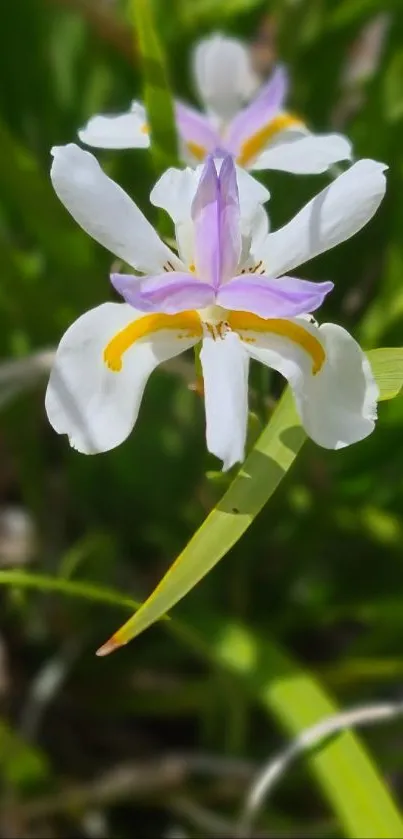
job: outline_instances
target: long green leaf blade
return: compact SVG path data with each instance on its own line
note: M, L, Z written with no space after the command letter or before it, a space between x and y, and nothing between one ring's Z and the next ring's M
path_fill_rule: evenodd
M132 16L135 23L137 42L144 78L144 99L147 113L148 125L151 136L151 151L157 176L161 175L168 167L177 164L177 141L174 112L174 105L170 88L162 49L159 40L153 16L150 0L131 0Z
M252 633L241 623L226 623L209 615L208 624L203 629L207 650L214 661L241 679L246 689L254 695L268 712L273 714L286 732L294 737L312 725L336 713L338 709L313 675L306 672L270 638ZM308 763L325 796L331 805L348 837L360 839L365 836L393 839L403 836L403 822L375 766L358 739L353 733L345 732L325 743L308 757Z
M307 727L337 712L337 707L314 677L303 669L278 645L268 636L260 637L239 622L231 623L209 613L206 625L201 626L174 620L165 622L166 628L179 640L204 659L208 659L234 676L240 685L260 703L268 713L273 714L289 736L297 736ZM369 835L377 839L397 839L403 835L403 823L389 794L364 748L353 733L346 732L334 738L314 753L307 756L307 761L325 796L338 817L348 837L356 839ZM136 609L136 602L118 591L84 582L68 581L43 575L11 570L0 571L0 584L50 592L127 609Z
M98 654L105 655L134 638L166 613L206 575L239 539L273 493L292 464L306 437L298 419L291 391L287 388L269 423L238 474L221 500L209 515L150 596L137 612L99 649ZM368 354L380 389L381 399L388 399L396 396L403 381L403 348L374 350Z
M99 651L100 655L108 654L143 631L157 620L185 595L228 551L238 540L273 493L292 464L306 437L297 416L291 392L287 389L280 401L270 422L227 491L168 571L153 593L137 612Z
M68 597L72 597L129 609L139 608L139 604L134 599L112 589L87 582L80 582L38 574L31 574L23 571L13 570L0 570L0 586L6 585L32 589L44 592L54 592Z

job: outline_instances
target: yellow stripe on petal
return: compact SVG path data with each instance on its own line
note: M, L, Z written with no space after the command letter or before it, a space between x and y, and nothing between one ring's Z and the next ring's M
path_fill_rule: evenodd
M200 317L196 311L190 310L175 314L156 314L146 315L130 323L122 330L117 333L106 346L104 352L104 363L114 372L119 372L122 368L122 356L136 341L149 336L156 332L163 330L178 331L177 338L201 337L203 333Z
M229 313L228 322L231 328L239 333L242 340L247 342L255 340L242 333L253 332L277 335L290 340L306 352L312 358L312 374L316 375L321 369L326 360L326 354L322 343L306 329L301 325L286 319L263 319L256 315L247 312L237 311L233 311Z
M187 141L186 145L189 151L198 161L203 162L207 154L207 149L204 147L192 141Z
M304 123L299 119L287 113L277 115L259 130L242 143L237 162L240 166L247 166L267 145L277 134L287 129L298 128L304 127Z

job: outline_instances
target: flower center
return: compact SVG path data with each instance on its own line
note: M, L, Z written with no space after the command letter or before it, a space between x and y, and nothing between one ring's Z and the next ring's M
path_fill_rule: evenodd
M312 375L319 373L326 360L326 355L322 343L301 324L285 319L264 319L246 311L228 311L222 307L213 305L202 310L191 310L172 315L166 314L157 314L145 315L131 322L114 336L104 349L103 358L105 364L113 372L120 372L122 368L122 356L138 340L150 338L154 332L168 331L171 339L186 339L193 338L201 340L207 334L215 340L223 340L229 331L235 331L245 343L255 343L259 334L276 335L289 340L309 355L312 361Z

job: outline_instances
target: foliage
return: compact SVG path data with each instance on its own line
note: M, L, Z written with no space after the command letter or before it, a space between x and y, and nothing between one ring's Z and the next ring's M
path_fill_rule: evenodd
M191 389L193 369L192 356L153 374L135 433L119 450L94 458L81 457L49 428L42 403L46 377L40 368L26 390L26 373L15 400L2 399L0 366L0 578L2 603L0 688L4 701L0 728L3 746L2 808L5 827L29 836L32 825L53 835L88 835L91 817L105 835L169 835L179 823L189 836L206 836L205 814L218 813L233 826L252 770L278 748L280 728L292 735L333 709L396 695L400 688L402 608L403 398L380 403L378 430L364 442L343 452L325 452L307 441L274 495L222 562L195 587L171 616L110 659L95 659L94 650L116 629L123 612L148 595L227 489L229 479L215 474L217 464L204 451L202 402ZM73 317L113 295L108 279L111 258L74 225L53 194L48 177L50 146L74 140L77 130L93 113L125 109L143 90L142 50L132 49L131 8L110 0L16 0L0 9L0 252L3 264L0 291L0 350L5 363L54 346ZM172 88L182 99L193 99L188 60L194 39L216 27L253 40L260 65L267 70L277 54L289 63L293 84L291 106L319 130L343 130L353 138L356 157L374 157L389 164L387 197L374 220L357 237L304 268L306 278L334 280L336 287L320 316L348 327L367 348L403 346L403 112L400 80L403 48L403 13L399 3L374 0L271 2L264 0L171 0L155 0L153 10ZM377 772L356 739L347 733L308 758L318 786L302 770L290 774L261 819L264 829L295 835L357 835L346 811L363 795L361 811L372 820L364 799L376 801L380 823L370 823L375 836L400 835L382 820L383 805L394 812L378 778L385 778L398 801L403 775L399 722L364 735ZM152 156L143 151L98 154L108 170L137 200L151 218L148 195L155 177ZM326 176L299 178L274 172L264 177L272 192L272 224L279 225L326 183ZM282 383L252 370L252 405L259 427L266 426ZM185 752L199 771L158 778L164 758ZM385 398L399 392L400 384L384 355L377 355L376 370L384 376ZM126 788L120 774L90 797L94 785L129 763L139 770ZM254 509L240 513L239 536L265 501L253 499ZM213 531L207 564L213 565L220 532ZM365 773L365 783L358 793L353 784ZM73 787L77 807L65 793ZM250 454L250 463L259 458L259 447Z

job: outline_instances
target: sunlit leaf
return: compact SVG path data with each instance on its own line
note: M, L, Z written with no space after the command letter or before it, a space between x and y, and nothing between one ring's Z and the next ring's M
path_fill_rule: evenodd
M403 348L382 348L371 350L368 354L371 364L380 392L380 400L388 400L397 396L401 391L403 384Z
M291 392L286 390L270 421L240 471L219 503L213 510L168 571L150 597L124 626L120 628L100 650L100 654L107 654L138 635L168 611L207 574L238 540L273 493L284 476L291 466L305 439L305 434L299 422ZM369 354L381 392L381 399L390 399L397 395L403 382L403 349L376 349Z
M238 540L273 493L293 462L305 439L305 434L298 420L291 392L287 390L281 399L271 420L227 491L168 571L153 593L140 609L112 638L101 650L99 654L106 654L136 636L157 620L185 595L228 551Z
M296 736L308 727L337 712L337 708L319 683L312 675L305 671L269 637L250 632L245 626L238 622L226 622L210 615L203 629L210 658L237 676L269 713L274 715L280 724L289 735ZM308 757L309 764L326 797L330 802L347 836L359 839L368 835L379 839L399 837L403 829L403 822L388 792L371 760L355 735L345 732L325 743Z

